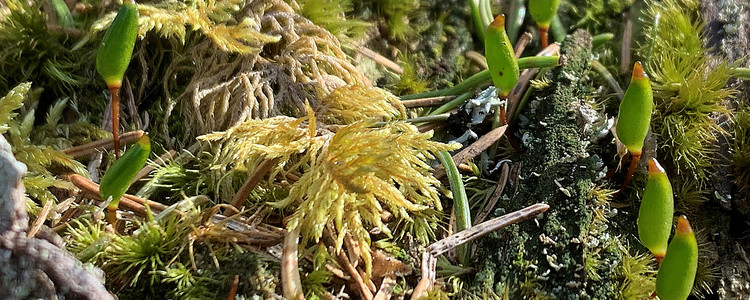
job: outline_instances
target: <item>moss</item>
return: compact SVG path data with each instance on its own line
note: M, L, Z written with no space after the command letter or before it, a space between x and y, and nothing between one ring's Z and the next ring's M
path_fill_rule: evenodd
M589 136L581 133L583 128L576 121L574 107L582 102L576 99L590 99L594 91L589 84L591 35L583 31L577 31L562 44L562 51L568 58L568 65L552 70L552 82L549 87L539 93L529 107L530 124L520 129L526 147L519 190L503 210L510 211L539 202L545 202L552 207L537 221L521 223L516 230L508 230L493 238L485 239L481 247L480 256L489 258L479 263L480 274L495 264L495 275L477 282L476 286L488 286L490 280L497 282L517 282L517 288L511 288L511 292L530 298L576 299L581 298L606 299L615 297L618 285L611 280L615 271L611 268L599 267L616 263L622 254L618 248L610 245L618 243L605 227L594 230L593 209L602 209L601 205L591 205L596 201L589 201L589 194L600 174L602 162L598 157L587 152Z

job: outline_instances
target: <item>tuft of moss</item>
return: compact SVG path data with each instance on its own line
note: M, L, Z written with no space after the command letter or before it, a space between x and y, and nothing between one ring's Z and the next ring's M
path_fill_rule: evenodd
M371 25L367 22L353 19L347 19L346 15L352 11L353 7L352 0L297 0L300 14L314 23L326 29L341 40L350 40L362 38Z
M730 160L734 170L734 181L742 193L750 193L750 105L744 105L739 108L735 116L733 128L733 133L734 137L731 147L731 153Z
M722 101L734 95L735 91L725 87L730 75L731 66L724 62L714 66L709 60L708 51L703 45L702 33L704 24L700 16L700 1L690 0L668 0L661 2L654 2L649 6L647 15L652 19L658 14L665 22L661 22L657 28L647 25L644 30L647 39L640 47L639 52L648 62L646 69L652 81L654 92L655 109L652 125L652 131L659 136L660 146L657 153L660 157L664 157L669 170L673 172L670 176L678 182L677 186L691 180L691 185L702 191L707 189L712 165L718 149L716 145L717 133L726 134L711 118L712 114L727 114L728 110ZM678 201L683 201L678 194Z

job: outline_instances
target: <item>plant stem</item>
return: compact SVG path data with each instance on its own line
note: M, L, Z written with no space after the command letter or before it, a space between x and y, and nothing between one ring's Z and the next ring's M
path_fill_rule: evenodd
M542 48L546 48L548 45L548 34L549 28L547 28L539 27L540 37L541 46Z
M434 97L454 95L458 95L476 88L485 84L489 84L491 81L491 76L488 70L482 70L456 85L448 89L438 90L423 93L400 96L401 100L410 100ZM533 56L518 59L517 61L519 69L538 68L546 68L560 65L560 56Z
M551 32L554 39L554 41L559 43L563 41L565 38L567 34L567 32L558 15L555 15L551 23L550 24L550 32Z
M455 232L461 232L471 227L471 218L469 208L468 200L463 182L460 174L450 154L446 151L439 151L438 156L445 169L450 185L453 196L453 208L456 218L456 227ZM470 260L469 243L458 246L456 250L459 263L465 266Z
M469 91L471 92L466 92L458 96L449 102L439 107L435 110L430 113L429 116L434 116L445 113L455 108L461 104L465 101L473 96L473 92Z
M614 38L614 34L610 33L603 33L605 34L600 34L593 37L592 42L592 49L598 48L598 47L611 40Z
M620 100L622 100L624 96L623 91L616 80L610 72L597 60L592 60L591 64L592 68L601 74L607 81L610 86L615 92Z
M479 6L479 0L468 0L471 8L472 18L475 28L477 35L483 43L484 42L485 30L486 27L483 26L482 14L481 14Z
M74 22L70 11L66 3L62 0L51 0L52 7L56 14L58 18L58 22L61 27L65 28L69 28L74 26Z
M112 99L111 105L112 109L112 130L114 146L114 150L116 158L120 159L120 152L119 129L119 114L120 92L120 86L115 87L108 87L111 93Z
M750 80L750 68L734 68L732 71L732 77L733 77L745 80Z
M511 5L510 14L506 20L507 27L506 30L507 33L511 42L513 42L517 40L519 32L525 18L526 13L525 0L515 0L511 1Z

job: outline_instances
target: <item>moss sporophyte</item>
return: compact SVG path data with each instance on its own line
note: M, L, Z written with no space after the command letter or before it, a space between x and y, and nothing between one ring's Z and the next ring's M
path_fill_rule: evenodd
M504 15L498 15L488 27L485 34L485 53L490 74L493 82L498 91L498 96L502 99L506 98L518 81L519 77L519 68L514 53L512 45L505 31L505 19Z
M673 191L670 183L665 171L656 159L652 158L648 163L649 172L647 184L641 202L638 219L638 232L641 243L653 253L656 259L660 262L667 251L667 246L672 227L674 208Z
M130 186L137 173L143 168L146 163L151 151L150 141L147 135L143 135L136 144L126 151L124 155L113 164L106 172L102 178L100 185L100 195L103 200L110 201L107 207L107 217L109 222L114 225L117 219L116 214L120 199L125 193Z
M659 268L656 281L656 294L663 300L682 300L687 299L691 292L697 271L698 257L698 248L696 239L693 231L686 217L682 215L678 219L675 235L668 247L666 254Z
M115 154L119 159L119 113L120 89L124 74L130 62L137 35L138 27L138 10L133 0L125 0L123 4L120 8L114 20L106 32L99 47L96 58L96 68L98 73L103 77L112 96L112 129Z
M616 128L617 137L621 143L625 145L632 158L631 164L621 190L628 184L634 172L641 155L644 142L649 130L653 105L653 95L650 81L640 61L634 64L631 82L627 89L620 105Z
M548 45L548 33L550 25L556 14L560 1L561 0L529 0L528 8L531 16L536 22L540 32L541 47L545 49Z

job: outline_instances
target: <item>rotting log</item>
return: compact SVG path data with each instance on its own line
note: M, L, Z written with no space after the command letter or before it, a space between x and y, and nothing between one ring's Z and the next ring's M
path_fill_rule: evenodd
M591 34L578 30L563 42L561 52L568 57L567 65L552 70L552 84L535 95L524 113L530 121L518 129L526 151L521 158L522 167L517 192L512 189L505 194L511 199L498 204L495 215L513 211L537 202L546 203L552 208L534 221L512 226L481 241L476 257L481 257L474 287L478 291L489 289L497 293L509 292L511 299L531 298L578 299L617 299L618 283L613 265L622 254L615 247L605 248L616 235L589 230L593 221L592 208L587 201L588 194L602 174L602 161L598 156L588 153L587 148L595 135L590 128L603 117L584 101L594 92L588 79L591 57ZM591 253L597 253L599 259L610 267L594 270L602 280L592 280L587 267L587 256Z

